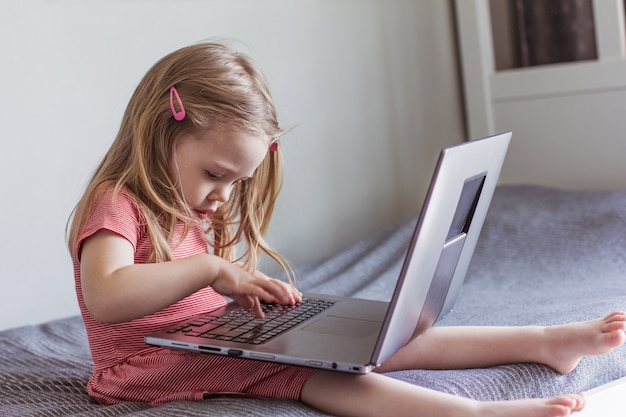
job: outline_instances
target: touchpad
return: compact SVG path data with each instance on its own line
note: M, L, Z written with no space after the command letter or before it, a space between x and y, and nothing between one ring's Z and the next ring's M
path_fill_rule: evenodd
M364 338L379 330L381 324L380 322L351 318L335 316L326 316L305 327L301 330L318 333L327 334L334 334L352 337L357 337Z

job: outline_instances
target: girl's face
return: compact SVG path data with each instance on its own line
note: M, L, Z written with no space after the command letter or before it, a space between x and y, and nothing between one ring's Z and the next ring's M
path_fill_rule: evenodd
M170 163L170 176L189 207L201 218L205 218L216 210L229 199L233 187L239 182L251 178L257 168L265 157L268 150L269 140L266 135L258 135L249 133L225 124L218 124L209 129L200 129L183 133L176 140Z

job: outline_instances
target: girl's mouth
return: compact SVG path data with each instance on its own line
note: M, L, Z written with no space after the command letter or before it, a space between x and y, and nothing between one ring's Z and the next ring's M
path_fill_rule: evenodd
M211 214L215 213L216 209L217 208L208 208L210 209L200 210L194 209L194 211L199 218L201 219L205 219L211 215Z

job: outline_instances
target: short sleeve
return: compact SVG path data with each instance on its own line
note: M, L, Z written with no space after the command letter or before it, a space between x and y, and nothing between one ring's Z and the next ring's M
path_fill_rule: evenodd
M78 249L77 250L79 260L83 242L100 230L108 230L125 238L132 244L135 251L137 250L137 244L139 240L144 222L143 217L134 198L126 190L122 189L115 195L112 188L108 188L96 202L91 215L79 235L77 243Z

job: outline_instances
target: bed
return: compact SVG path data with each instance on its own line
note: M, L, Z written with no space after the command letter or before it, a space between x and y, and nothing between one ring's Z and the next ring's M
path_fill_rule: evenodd
M436 325L506 325L553 324L599 317L613 310L626 308L626 191L570 191L532 186L498 186L456 307ZM85 386L91 370L91 362L82 321L78 316L0 332L0 416L52 416L65 415L88 416L267 416L321 416L325 415L297 402L238 398L215 398L199 402L173 402L157 408L138 403L101 407L86 395ZM626 347L621 347L606 356L585 358L574 372L567 375L558 375L547 367L536 364L516 364L482 369L439 371L417 370L392 373L392 377L437 390L482 400L553 396L565 392L596 391L605 386L616 387L626 395L626 383L619 379L626 377ZM410 219L365 238L329 259L299 266L300 286L305 290L385 300L390 296L416 218Z

